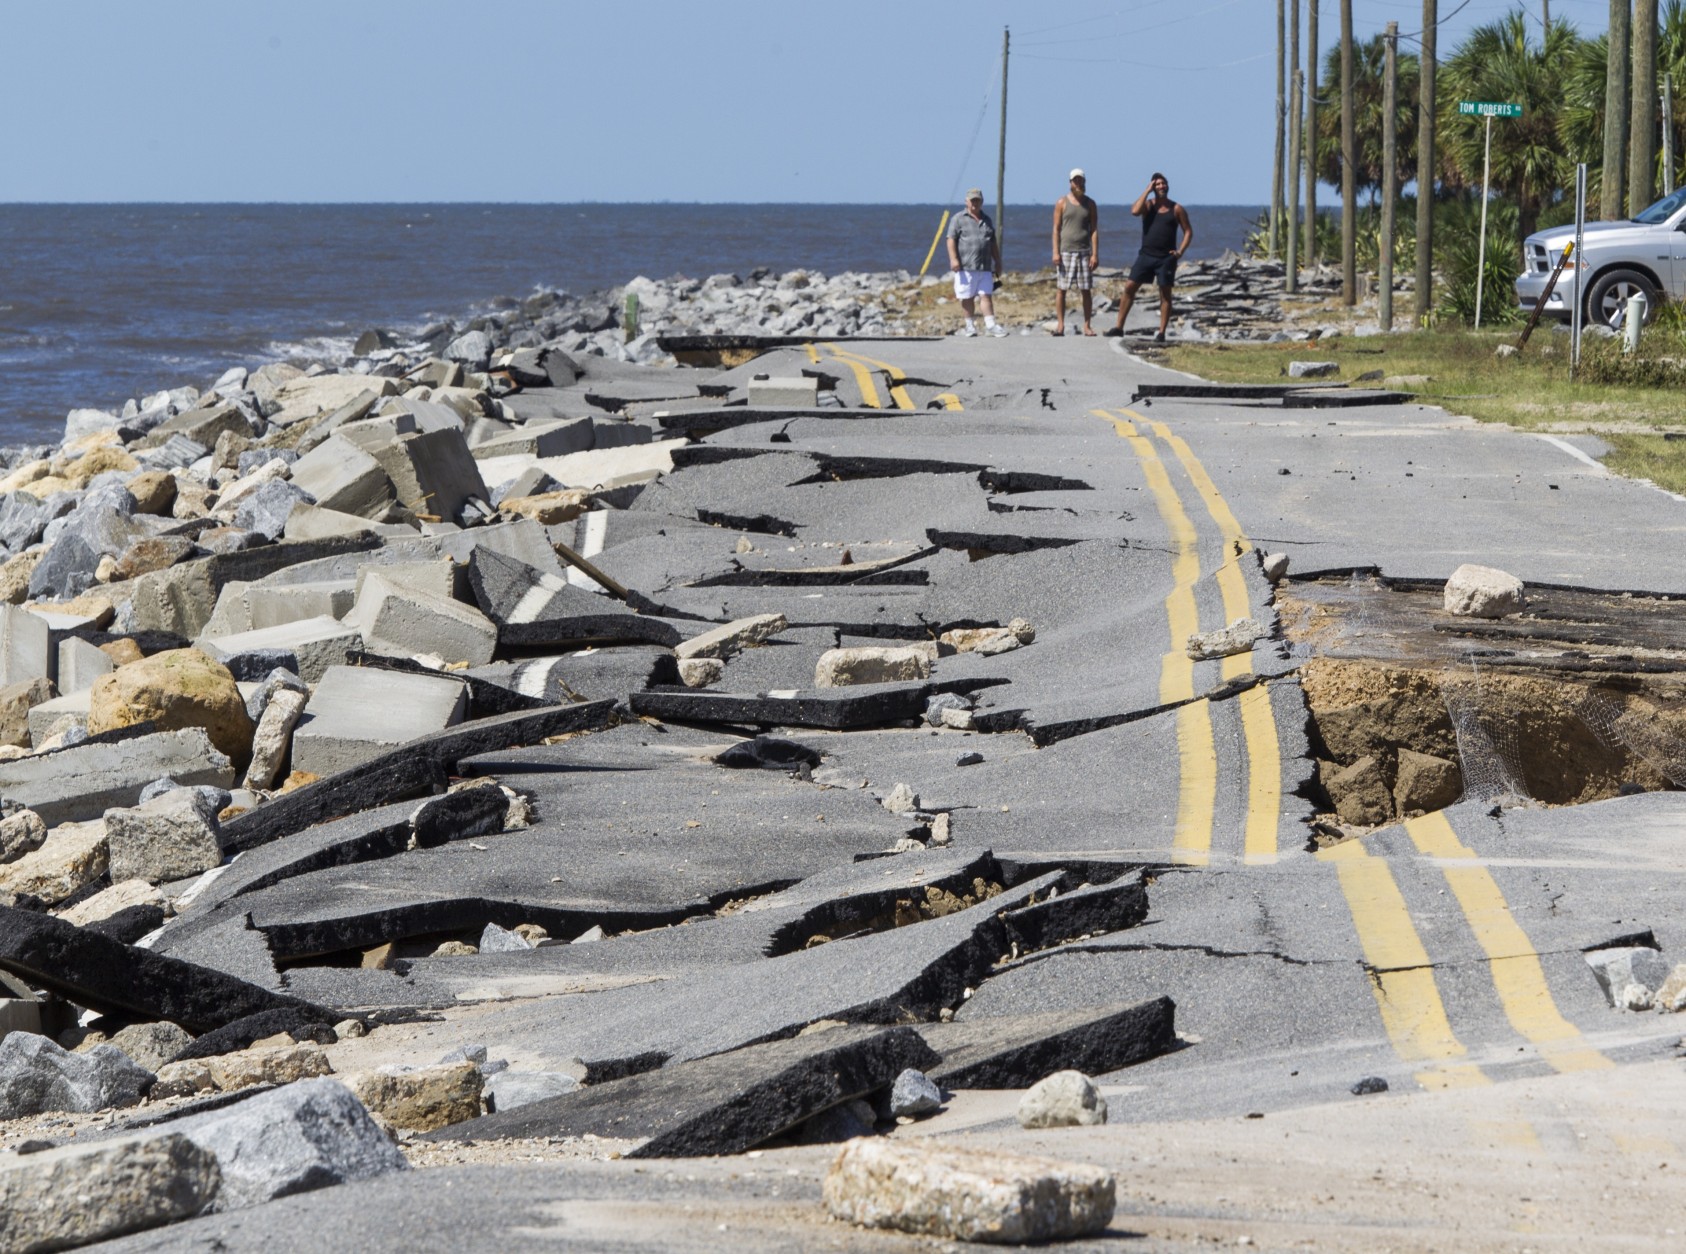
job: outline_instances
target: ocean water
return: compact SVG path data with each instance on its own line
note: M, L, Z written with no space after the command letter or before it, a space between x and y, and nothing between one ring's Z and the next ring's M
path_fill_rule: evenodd
M942 210L921 205L538 205L11 205L0 205L0 446L57 440L66 411L75 407L118 408L129 398L183 383L203 386L228 367L293 357L339 358L363 329L410 329L444 317L461 320L500 296L522 296L542 287L582 292L620 285L640 273L653 278L803 267L824 272L918 270L934 235ZM1007 207L1003 236L1008 269L1044 265L1051 204ZM1198 258L1240 245L1257 206L1190 207ZM1139 238L1118 207L1102 205L1102 264L1127 264Z

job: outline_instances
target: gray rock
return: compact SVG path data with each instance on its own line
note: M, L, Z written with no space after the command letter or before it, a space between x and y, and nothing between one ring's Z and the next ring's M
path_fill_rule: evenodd
M489 1054L488 1047L481 1043L471 1043L449 1051L439 1059L438 1066L467 1061L483 1066L487 1063Z
M916 1069L910 1068L903 1071L894 1082L890 1094L890 1112L893 1117L917 1116L934 1112L941 1107L943 1101L942 1090L922 1072Z
M236 463L236 474L241 478L273 460L282 460L290 465L298 460L300 454L292 449L278 449L265 447L245 450L239 454Z
M103 1044L86 1053L71 1053L47 1037L23 1032L13 1032L0 1041L0 1118L17 1118L54 1111L89 1112L136 1105L153 1083L155 1075L131 1061L121 1050Z
M266 708L276 692L284 689L308 695L309 687L290 666L276 665L269 668L260 682L260 686L247 698L246 705L247 712L255 727L259 723ZM243 656L248 663L258 660L255 653ZM296 656L289 653L287 655L296 664Z
M902 814L910 814L918 809L920 800L917 794L904 782L898 782L889 794L883 798L881 804L893 813Z
M1090 1078L1078 1071L1067 1070L1054 1073L1027 1089L1018 1104L1017 1117L1020 1126L1029 1129L1075 1126L1089 1126L1107 1123L1107 1104Z
M234 521L237 527L262 536L273 541L281 538L293 509L299 504L312 505L317 502L312 494L287 480L271 479L247 495L235 510Z
M176 1121L173 1129L216 1157L224 1179L214 1209L225 1211L324 1187L363 1180L409 1168L404 1155L372 1119L363 1104L340 1082L325 1077L298 1082L245 1100L233 1106Z
M212 1202L220 1188L221 1172L215 1157L172 1130L136 1138L85 1146L73 1144L45 1152L18 1157L0 1171L0 1237L7 1251L42 1251L74 1248L196 1216Z
M1367 1076L1361 1078L1352 1085L1349 1090L1352 1095L1359 1096L1383 1093L1389 1090L1389 1083L1384 1077L1376 1076Z
M207 456L210 451L209 447L185 435L175 434L158 447L143 452L139 456L151 469L185 469Z
M51 517L41 500L27 491L19 490L0 496L0 544L11 553L21 552L40 539Z
M1644 999L1628 993L1634 987L1654 995L1670 977L1670 965L1659 951L1644 945L1593 950L1586 953L1585 957L1611 1005L1616 1008L1637 1009L1650 1008L1634 1004Z
M939 693L932 696L927 700L924 715L924 719L929 726L938 727L943 726L943 710L969 711L972 707L967 698L955 693Z
M1287 554L1279 553L1265 554L1261 560L1261 569L1266 580L1273 584L1279 583L1286 575L1291 561Z
M1250 651L1257 640L1265 634L1264 629L1255 619L1248 617L1235 620L1224 628L1208 632L1190 634L1186 644L1187 657L1197 661L1221 658Z
M493 1113L507 1111L572 1092L581 1086L574 1076L559 1072L517 1072L502 1070L488 1077L482 1091L488 1110Z
M183 1028L167 1021L153 1023L135 1024L120 1030L111 1037L108 1043L118 1049L137 1065L147 1070L155 1072L196 1039Z
M1339 375L1339 363L1328 361L1316 362L1296 361L1288 363L1287 372L1290 378L1319 378Z
M119 416L102 410L87 408L71 409L67 415L62 443L67 443L88 436L117 430L123 423Z
M446 344L443 355L446 359L460 363L471 369L483 369L489 360L492 348L491 339L482 331L470 331Z
M494 923L487 923L478 942L479 952L483 954L492 953L525 952L534 948L526 939L515 932L505 929Z
M194 789L171 790L137 807L108 809L105 816L110 852L110 872L115 882L141 878L153 884L195 876L221 864L222 853L215 829L204 813L205 804Z
M140 534L130 519L134 511L134 498L119 487L116 492L90 492L77 509L48 525L44 534L51 542L47 553L31 574L28 594L33 598L53 598L79 595L97 583L94 572L102 556L119 557Z

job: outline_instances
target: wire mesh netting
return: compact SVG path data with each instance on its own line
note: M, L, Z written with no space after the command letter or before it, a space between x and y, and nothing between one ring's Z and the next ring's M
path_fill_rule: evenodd
M1467 670L1449 672L1441 678L1440 687L1455 735L1467 800L1483 802L1529 798L1524 779L1520 738L1514 721L1498 715L1483 702L1480 670L1472 659Z

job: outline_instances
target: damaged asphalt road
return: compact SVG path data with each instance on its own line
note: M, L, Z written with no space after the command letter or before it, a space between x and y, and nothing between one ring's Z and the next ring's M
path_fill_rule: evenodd
M1131 396L1167 375L1103 343L1019 338L781 347L665 398L623 377L556 389L545 414L596 397L672 456L544 535L627 591L624 603L573 566L540 571L526 539L476 546L474 528L451 537L465 592L497 626L497 655L470 668L470 718L258 805L223 825L225 850L241 856L205 880L144 943L59 946L66 969L47 970L42 939L0 917L0 967L42 992L125 1023L168 1018L194 1031L225 1025L198 1003L230 987L241 1010L301 1006L368 1032L328 1047L329 1060L425 1067L457 1049L554 1082L553 1094L426 1131L428 1146L601 1136L631 1157L727 1153L832 1140L909 1065L953 1089L1022 1089L1056 1069L1083 1069L1107 1087L1111 1123L1232 1118L1344 1101L1366 1076L1401 1094L1601 1070L1671 1056L1678 1022L1622 1004L1588 956L1633 947L1685 962L1680 793L1652 790L1554 810L1472 792L1450 808L1337 824L1326 783L1340 759L1331 712L1309 708L1300 680L1321 638L1278 614L1315 575L1441 582L1465 561L1502 567L1533 583L1686 595L1679 503L1588 461L1585 444L1482 428L1412 404L1301 411L1265 400ZM547 1188L512 1172L495 1213L451 1203L486 1167L343 1185L316 1208L281 1202L129 1239L125 1249L204 1241L257 1249L282 1223L298 1249L325 1243L365 1203L429 1216L434 1239L504 1225L498 1245L522 1248ZM735 404L751 376L821 374L839 405L763 413ZM641 1208L668 1186L611 1165L582 1168L577 1195ZM1249 650L1194 661L1187 639L1250 617L1265 630ZM721 624L779 616L760 641L690 656L685 643ZM822 654L874 649L861 683L818 686ZM1380 617L1344 630L1342 658L1399 657L1362 639L1391 629ZM133 988L90 992L114 967L107 948L131 951ZM1453 649L1432 662L1457 670L1526 662ZM961 1125L1013 1142L1011 1116ZM590 1249L638 1239L587 1224ZM1287 580L1266 578L1263 553L1289 555ZM1375 751L1392 777L1406 747L1405 739ZM741 1243L776 1249L778 1232L763 1227ZM728 754L763 734L790 745ZM1644 743L1672 747L1673 722Z

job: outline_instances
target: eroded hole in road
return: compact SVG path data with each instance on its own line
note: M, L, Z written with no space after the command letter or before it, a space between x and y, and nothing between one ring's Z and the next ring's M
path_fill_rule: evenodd
M1679 598L1530 587L1528 610L1500 621L1470 620L1444 613L1439 584L1357 577L1303 582L1279 590L1278 608L1286 637L1314 654L1300 672L1311 719L1312 748L1331 821L1315 825L1321 842L1441 808L1461 799L1573 805L1629 793L1686 787L1686 616Z

